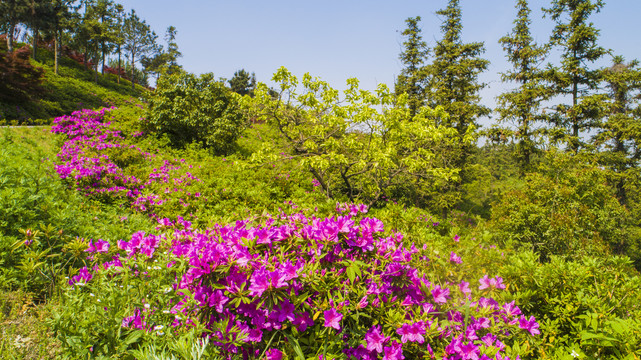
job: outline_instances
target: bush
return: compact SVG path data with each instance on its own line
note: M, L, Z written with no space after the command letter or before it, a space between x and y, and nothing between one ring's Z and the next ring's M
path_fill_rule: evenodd
M110 245L104 242L90 249L98 260L93 267L83 269L69 280L64 311L56 317L55 326L66 353L84 356L110 355L126 358L152 344L169 349L174 339L201 333L210 343L208 351L234 357L275 359L279 356L372 359L384 356L389 359L418 358L441 354L455 358L478 358L483 354L498 358L516 355L513 351L539 332L535 318L524 316L514 303L500 303L495 300L505 287L500 277L470 278L457 270L462 259L452 252L449 260L430 262L425 249L405 245L401 233L385 232L383 221L362 215L368 210L364 205L338 206L336 216L318 219L315 214L287 213L201 230L193 229L190 223L180 218L175 222L165 219L159 221L160 234L135 233L129 241Z
M635 228L633 219L629 211L617 201L613 187L609 184L607 171L588 164L581 164L580 158L572 158L562 154L555 154L550 157L550 164L540 172L527 175L525 179L526 183L522 188L505 194L492 208L492 219L489 224L496 239L503 243L527 247L538 253L543 261L547 261L552 255L564 256L570 259L578 259L585 255L599 255L605 252L631 256L638 267L641 264L639 254L629 250L638 249L638 241L632 234Z
M165 75L158 80L157 88L150 98L147 122L149 129L160 134L167 134L173 144L177 147L182 147L193 142L200 142L217 154L227 153L234 148L236 141L244 126L244 120L238 102L238 95L232 92L220 82L215 80L212 73L204 74L198 77L192 74L183 72L177 74Z

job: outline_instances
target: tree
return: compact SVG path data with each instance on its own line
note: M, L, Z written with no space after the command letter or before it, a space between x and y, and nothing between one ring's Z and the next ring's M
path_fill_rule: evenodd
M151 130L161 134L167 134L173 145L178 147L182 147L192 142L199 142L217 154L224 154L230 151L233 147L244 126L244 119L239 107L238 96L225 87L223 83L215 80L213 74L209 73L198 76L184 72L161 76L157 83L157 87L150 98L147 119L147 124Z
M599 155L602 162L621 176L616 182L617 196L623 205L628 203L628 196L625 186L626 182L637 181L638 177L636 170L641 159L641 68L637 60L626 63L622 56L614 56L613 65L605 70L603 74L608 90L608 101L606 115L599 126L599 133L595 136L594 143L603 150Z
M441 106L435 109L420 108L413 121L409 121L407 107L408 96L404 94L397 97L383 84L373 93L359 89L358 79L349 79L343 96L325 82L304 74L300 90L298 79L285 68L280 68L271 79L279 85L280 90L274 98L265 84L258 83L255 98L247 101L251 104L252 114L278 129L288 145L288 157L277 156L270 150L253 156L255 160L263 162L295 158L312 176L324 194L329 198L341 198L373 204L385 197L400 195L412 198L403 190L434 189L435 185L456 179L459 170L451 165L450 152L442 149L452 146L460 146L456 130L437 124L447 117Z
M51 17L49 23L49 27L48 31L53 35L54 43L54 73L58 74L60 50L61 48L61 40L64 30L70 28L72 21L73 14L71 11L76 0L52 0L50 4L51 8Z
M234 73L232 79L228 81L231 90L241 95L249 95L253 97L256 86L256 78L254 73L250 74L246 71L244 69L240 69Z
M145 21L140 19L136 14L134 10L131 10L131 13L125 18L123 26L124 40L124 49L131 61L132 71L131 75L132 79L132 88L135 87L133 70L137 61L154 51L156 48L156 42L157 36L150 28Z
M0 21L2 22L2 26L6 32L7 50L10 54L14 49L13 44L14 36L17 25L26 19L29 8L29 0L4 0L0 2Z
M609 52L597 43L599 32L589 20L590 15L601 10L604 5L603 0L553 0L550 8L542 10L556 23L550 39L550 45L560 47L562 51L560 68L550 67L548 78L554 87L555 95L569 96L572 104L561 104L556 106L556 116L552 119L554 124L565 130L568 144L571 151L577 152L583 144L580 137L583 132L595 127L602 113L603 96L593 94L602 79L602 71L598 69L590 69L590 65L601 58Z
M477 127L477 119L481 116L488 115L490 111L487 107L480 104L479 91L486 85L478 82L478 75L487 68L489 61L478 57L485 51L483 42L463 43L461 39L462 26L461 21L461 12L458 0L450 0L447 8L437 12L438 15L445 16L441 28L443 36L437 43L433 50L434 56L433 62L425 67L429 81L427 92L428 106L433 108L440 105L450 116L444 120L444 125L453 127L457 130L459 138L463 139ZM456 162L456 167L463 168L471 149L469 142L461 141L461 146Z
M162 74L174 74L179 72L183 69L177 62L178 57L182 56L175 41L176 34L177 32L175 27L171 26L167 28L167 31L165 37L167 44L167 51L164 51L162 46L157 47L153 52L141 59L141 62L146 72L159 76Z
M395 83L395 93L398 95L404 93L408 94L409 100L408 100L411 116L413 117L424 103L425 99L426 75L424 64L429 53L428 45L422 40L421 31L417 24L421 19L419 15L418 17L406 19L407 27L401 34L407 38L403 43L403 50L399 57L404 66Z
M531 156L536 150L535 137L541 133L540 129L535 128L536 123L546 120L546 116L540 112L541 102L550 99L549 87L542 80L543 74L538 67L547 54L547 48L534 43L529 27L531 23L529 15L530 11L527 0L518 0L516 6L518 13L512 32L499 40L513 69L501 74L503 82L517 82L518 88L502 94L498 97L498 106L496 110L499 115L499 122L505 122L509 121L515 123L516 128L515 137L518 141L515 150L516 158L521 167L522 175L529 169Z

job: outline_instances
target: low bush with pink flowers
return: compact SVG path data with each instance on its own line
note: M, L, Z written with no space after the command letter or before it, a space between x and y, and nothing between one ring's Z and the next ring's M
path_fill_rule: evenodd
M535 318L525 316L514 302L499 302L505 285L499 276L469 278L456 270L463 261L455 254L445 263L431 261L429 248L409 244L402 234L386 229L383 221L367 216L366 206L348 205L339 208L335 216L323 218L295 211L199 230L183 219L159 221L158 234L137 233L108 250L104 243L90 248L96 261L93 267L83 269L70 280L68 313L60 318L58 326L72 345L69 351L99 354L125 354L141 342L176 338L193 331L209 341L210 351L231 358L278 358L284 355L307 357L369 359L439 358L460 359L515 359L512 347L540 333ZM78 327L78 319L85 319L90 328Z

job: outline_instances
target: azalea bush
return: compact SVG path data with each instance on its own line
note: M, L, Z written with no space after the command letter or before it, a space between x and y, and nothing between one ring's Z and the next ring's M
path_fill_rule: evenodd
M69 353L131 354L153 341L159 344L189 334L200 334L208 341L210 352L254 358L278 358L285 354L294 357L322 356L326 358L389 359L415 358L421 356L469 359L482 357L500 359L514 356L513 347L539 332L536 319L523 315L515 303L499 303L495 298L506 288L501 277L489 276L452 282L460 274L451 274L463 260L453 251L445 263L429 261L426 250L405 243L401 233L386 231L382 221L366 216L367 207L360 205L342 205L333 217L322 218L296 211L197 230L185 219L159 221L158 234L135 233L130 240L111 244L96 242L88 250L95 259L95 266L82 269L68 281L66 312L57 318L56 330L65 339ZM451 267L450 271L443 271L440 266Z

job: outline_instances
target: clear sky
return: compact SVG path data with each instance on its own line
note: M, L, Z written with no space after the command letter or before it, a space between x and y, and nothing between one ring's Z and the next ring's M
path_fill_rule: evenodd
M441 36L440 31L441 20L434 12L447 6L447 0L271 0L118 0L128 10L133 8L162 38L167 27L173 25L178 29L177 42L183 55L179 62L187 71L197 73L212 72L218 77L231 78L236 70L243 68L256 74L258 81L269 83L272 73L282 65L299 77L306 72L329 82L334 88L343 89L346 78L355 77L361 80L361 88L373 90L378 83L387 83L391 88L402 67L398 58L403 40L401 33L408 17L422 16L421 26L423 38L432 47ZM484 42L486 49L485 58L491 61L488 71L480 78L489 85L482 93L484 103L492 107L496 96L508 85L501 83L499 72L507 70L508 64L497 40L511 31L516 13L513 0L461 0L463 29L462 36L465 42ZM591 18L600 32L600 44L628 60L641 59L641 0L607 0L602 11ZM549 6L549 1L531 0L532 32L537 42L542 43L548 40L553 24L549 18L542 19L541 8ZM608 66L609 58L597 66Z

